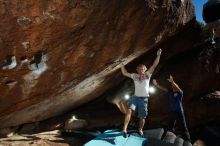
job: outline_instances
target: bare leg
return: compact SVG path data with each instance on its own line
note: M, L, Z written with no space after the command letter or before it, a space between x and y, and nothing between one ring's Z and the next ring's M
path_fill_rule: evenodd
M143 129L145 122L145 118L140 118L139 123L139 132L142 136L143 134Z
M174 128L176 123L177 115L175 112L171 112L169 116L169 123L167 129L169 131L174 133L175 129Z
M118 105L118 106L120 110L123 114L126 114L129 109L127 105L124 101L120 101Z
M132 110L130 109L128 109L125 116L124 123L123 132L127 133L127 129L131 116Z

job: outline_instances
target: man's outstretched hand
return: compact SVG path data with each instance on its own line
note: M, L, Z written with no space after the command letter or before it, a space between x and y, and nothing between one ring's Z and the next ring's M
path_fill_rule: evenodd
M171 83L175 82L174 81L172 76L171 74L167 80Z
M158 84L156 78L155 80L154 78L152 82L156 87Z
M159 50L158 48L157 55L157 56L161 55L162 51L161 47Z

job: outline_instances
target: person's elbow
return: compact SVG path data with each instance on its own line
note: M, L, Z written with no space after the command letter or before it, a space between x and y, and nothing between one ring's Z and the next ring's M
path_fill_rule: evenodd
M123 72L122 71L123 76L127 76L127 74Z
M128 73L126 73L123 75L129 78L131 78L131 74L127 72Z
M123 71L122 74L127 77L128 75L129 74L125 71Z

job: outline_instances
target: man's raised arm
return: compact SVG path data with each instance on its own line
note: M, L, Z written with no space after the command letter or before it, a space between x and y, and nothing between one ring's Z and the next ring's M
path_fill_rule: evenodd
M122 74L127 77L131 78L131 73L128 73L124 66L124 64L122 64L121 69Z
M171 83L173 88L177 91L181 92L182 93L183 92L181 88L179 87L177 83L176 84L171 74L169 79L166 79Z
M162 49L159 49L157 52L157 56L153 63L153 64L149 69L148 71L151 75L153 73L156 67L159 63L160 58L162 51Z
M168 92L168 90L164 87L157 83L157 82L154 78L153 83L154 85L162 91L164 92Z

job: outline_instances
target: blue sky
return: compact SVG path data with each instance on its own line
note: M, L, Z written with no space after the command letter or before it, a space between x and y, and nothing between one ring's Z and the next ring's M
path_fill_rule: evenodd
M199 21L205 23L203 20L202 16L203 4L204 4L209 0L192 0L195 7L196 17L197 21Z

